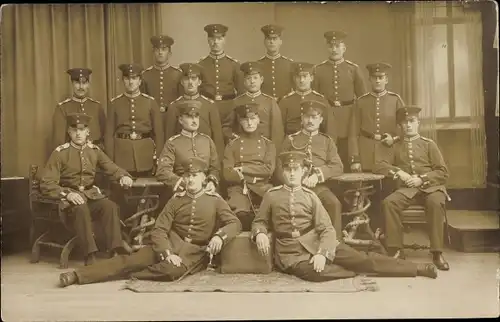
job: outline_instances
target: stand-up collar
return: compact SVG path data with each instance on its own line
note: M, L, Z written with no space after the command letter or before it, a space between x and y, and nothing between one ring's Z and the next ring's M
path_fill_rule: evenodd
M200 96L199 92L198 94L197 92L196 94L192 96L184 94L184 96L183 94L184 99L189 100L195 100L199 98Z
M335 61L331 59L329 59L329 62L335 65L338 65L344 62L345 61L344 58L340 58L342 59Z
M225 57L226 55L224 51L223 53L222 53L218 55L211 53L209 53L209 56L214 59L221 59Z
M248 96L251 98L255 98L261 95L261 91L259 89L259 91L255 93L251 93L247 91L246 94Z
M298 186L293 188L286 185L283 185L284 189L290 192L296 192L302 190L302 186Z
M191 138L194 138L198 133L197 131L193 132L192 132L182 129L181 131L181 135Z
M271 60L273 60L277 59L281 57L281 54L279 53L273 56L272 56L267 53L266 53L265 57L266 57Z
M298 91L300 90L295 90L295 94L296 93L301 96L305 96L310 94L311 92L312 94L312 89L310 89L304 92Z
M153 67L158 70L163 71L169 68L170 66L170 64L167 64L163 66L161 66L154 64Z
M380 97L384 96L388 93L387 90L385 90L379 93L374 92L370 92L371 95L375 97Z
M134 98L138 97L141 93L139 90L138 92L134 94L130 94L126 92L124 92L124 96L125 96L131 99Z
M302 129L302 133L306 135L307 136L312 136L310 137L317 135L319 132L319 130L318 130L311 132L308 131L304 129Z
M192 199L196 199L203 195L206 192L202 189L197 192L198 193L192 194L188 192L186 192L186 196L187 196Z
M76 102L81 103L83 103L87 101L88 97L81 98L81 99L74 96L73 95L71 99Z
M417 135L410 137L404 137L404 141L409 142L416 140L420 138L420 134L417 134Z

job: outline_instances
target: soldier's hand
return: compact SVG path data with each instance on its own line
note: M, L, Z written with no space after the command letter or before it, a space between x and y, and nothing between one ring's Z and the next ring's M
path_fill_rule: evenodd
M319 182L319 179L316 173L315 173L310 176L309 175L309 180L310 188L314 188Z
M120 178L120 182L119 182L121 186L127 188L131 187L133 183L133 179L127 176L122 176L124 177Z
M383 137L379 134L376 134L375 133L374 138L376 141L380 141L382 138Z
M358 162L351 164L351 171L356 172L360 172L362 171L361 164Z
M411 188L415 188L419 187L423 184L423 180L419 177L412 177L412 178L407 181L406 180L406 185Z
M73 192L69 192L71 193L67 194L66 199L70 202L75 205L80 205L85 204L85 201L82 196L81 196L77 193Z
M214 193L216 192L216 188L214 183L210 181L206 184L205 191L210 193Z
M389 134L387 132L382 140L382 144L383 143L388 146L389 146L389 147L393 145L394 141L393 137Z
M307 177L303 179L302 184L308 188L312 188L312 185L310 177Z
M268 236L264 233L259 233L256 237L256 243L259 253L264 256L267 256L269 252L270 244Z
M413 177L411 175L404 171L401 170L397 172L397 176L406 184L408 180L409 180Z
M179 267L181 266L182 260L178 255L172 254L166 258L166 260L167 262L172 264L177 267Z
M208 252L214 255L218 254L222 248L223 244L223 242L222 238L218 236L214 236L210 241L207 247Z
M313 265L314 270L319 273L323 271L326 263L326 258L324 255L320 254L316 254L311 258L309 263L312 263Z

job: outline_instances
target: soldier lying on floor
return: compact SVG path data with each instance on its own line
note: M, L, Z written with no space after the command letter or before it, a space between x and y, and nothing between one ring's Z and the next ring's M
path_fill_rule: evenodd
M268 255L270 243L267 233L272 226L275 238L275 265L284 272L298 277L302 279L316 282L353 277L358 273L375 273L380 276L405 277L425 276L431 278L437 278L437 268L432 264L419 264L374 253L367 253L360 252L337 240L335 230L327 213L316 194L309 189L302 187L302 178L306 170L304 162L308 156L304 153L297 151L292 151L279 154L280 161L283 166L283 176L285 184L271 189L265 194L258 213L252 225L252 238L256 243L259 252L263 255Z
M134 278L141 279L172 281L187 275L203 270L209 262L208 254L217 255L225 245L241 231L241 224L228 205L217 193L205 191L206 172L209 166L200 158L194 157L185 161L183 165L184 171L183 180L185 181L186 191L175 194L169 201L159 216L155 226L151 233L149 245L130 255L122 255L106 260L99 261L93 265L80 268L60 275L60 285L64 287L73 284L85 284L99 282L127 275Z

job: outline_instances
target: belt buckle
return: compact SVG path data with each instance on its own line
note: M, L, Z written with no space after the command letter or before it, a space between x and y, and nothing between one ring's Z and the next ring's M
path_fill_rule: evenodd
M334 106L337 107L341 107L341 102L337 100L335 101L334 102Z
M81 193L82 192L85 190L85 187L83 186L79 186L78 189Z
M300 232L296 230L292 231L292 234L291 234L293 238L297 238L300 237Z
M192 238L186 237L184 239L185 242L190 243L192 242Z
M136 132L132 132L130 135L130 138L133 140L137 139L138 136Z
M220 95L216 95L215 98L216 101L221 101L222 100L222 96Z
M165 112L166 110L167 109L163 106L160 106L160 110L161 112Z

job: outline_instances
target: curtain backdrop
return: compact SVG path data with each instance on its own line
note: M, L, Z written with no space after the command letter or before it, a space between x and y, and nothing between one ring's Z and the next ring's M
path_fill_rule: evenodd
M56 104L71 95L71 83L65 71L73 67L87 67L92 69L90 96L100 101L106 111L108 101L122 90L120 86L120 76L117 66L122 63L136 62L146 67L153 62L149 37L159 31L160 23L156 8L158 4L69 4L43 5L21 4L2 7L2 32L1 145L2 176L26 176L30 163L44 165L50 152L49 145L51 138L52 114Z

